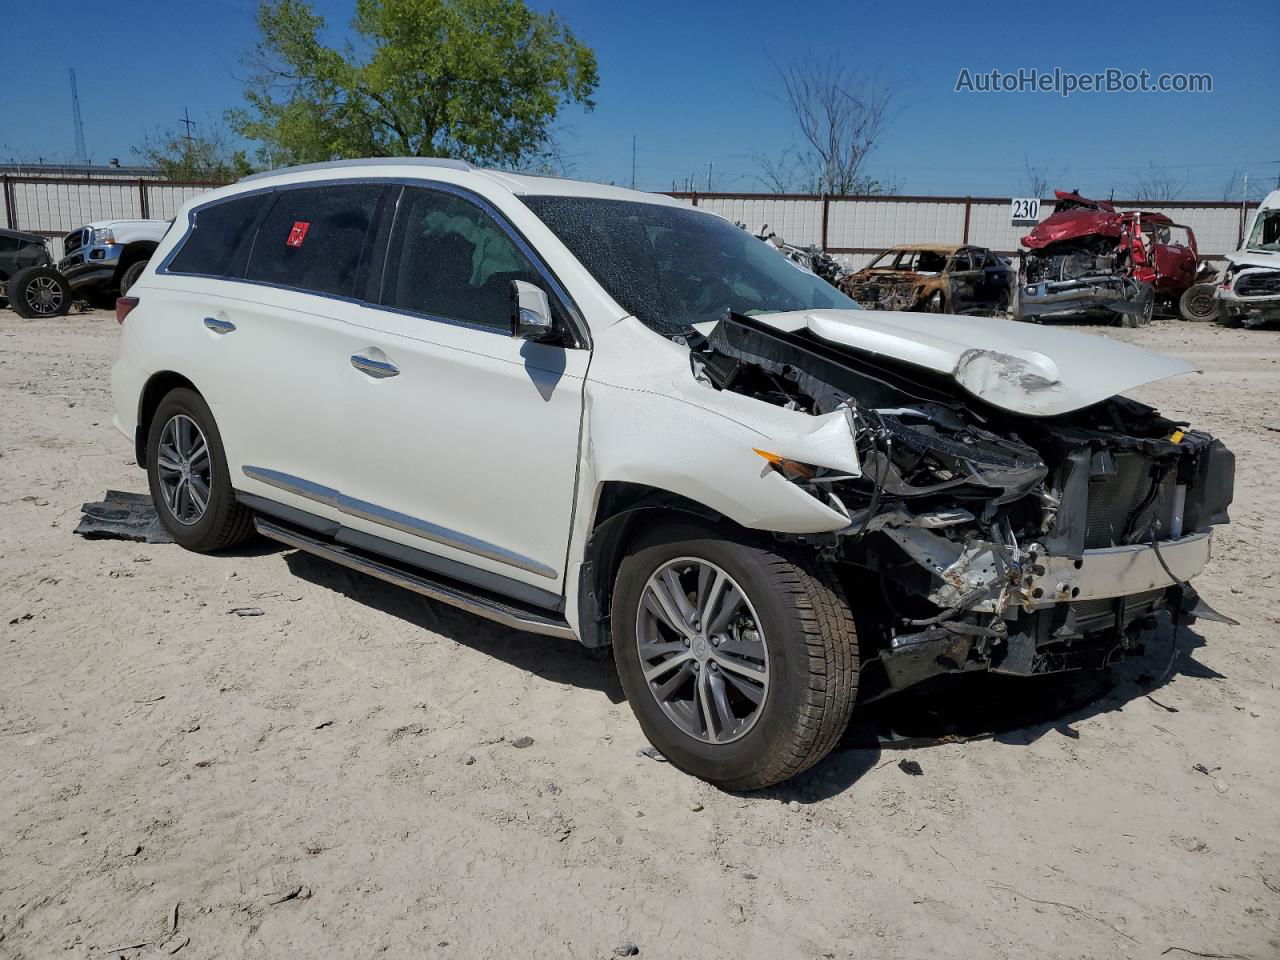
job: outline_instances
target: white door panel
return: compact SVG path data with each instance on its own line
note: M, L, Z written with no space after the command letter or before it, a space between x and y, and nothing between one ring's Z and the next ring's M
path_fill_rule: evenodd
M361 309L360 326L348 327L342 380L342 489L345 525L549 590L561 589L573 504L587 352L517 340L502 333L382 310ZM350 357L372 358L397 370L371 373L352 366Z
M324 516L337 517L336 508L314 489L336 486L336 437L339 403L333 385L350 371L342 352L346 339L342 321L330 314L338 301L259 285L223 283L223 295L207 297L202 305L205 311L194 359L223 440L233 487ZM277 479L281 477L296 477L314 486L312 497L291 493Z

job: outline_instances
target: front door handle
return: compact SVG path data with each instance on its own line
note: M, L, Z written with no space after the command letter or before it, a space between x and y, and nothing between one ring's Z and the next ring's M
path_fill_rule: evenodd
M213 317L205 317L202 322L208 329L218 334L227 334L236 330L236 326L231 322L227 320Z
M351 355L350 362L353 367L363 373L376 379L383 379L396 376L400 373L400 369L390 362L371 358L360 354Z

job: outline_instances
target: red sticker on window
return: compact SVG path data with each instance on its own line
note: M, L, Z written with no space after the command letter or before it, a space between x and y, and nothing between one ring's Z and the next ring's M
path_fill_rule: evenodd
M295 221L286 241L286 245L295 248L301 247L303 243L309 227L309 222L305 221Z

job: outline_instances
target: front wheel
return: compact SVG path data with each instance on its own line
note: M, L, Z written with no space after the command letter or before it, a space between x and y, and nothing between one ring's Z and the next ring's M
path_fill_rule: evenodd
M62 316L68 313L72 302L72 291L66 279L56 269L46 266L23 268L16 272L8 283L6 294L12 308L21 318L34 319Z
M813 766L837 744L848 722L856 695L858 675L857 636L849 606L829 567L811 557L744 534L724 533L690 523L658 527L636 544L619 568L612 604L613 649L622 684L640 726L652 744L680 769L727 789L750 790L777 784Z
M126 296L147 266L148 261L142 260L135 263L126 268L121 277L119 288L119 296Z

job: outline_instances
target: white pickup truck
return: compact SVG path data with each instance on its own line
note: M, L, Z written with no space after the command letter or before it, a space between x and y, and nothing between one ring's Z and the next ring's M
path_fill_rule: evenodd
M126 293L140 275L173 221L163 220L121 219L96 221L73 230L63 237L64 253L56 268L48 265L30 267L15 273L8 283L8 298L16 312L27 319L65 315L75 300L108 301Z

